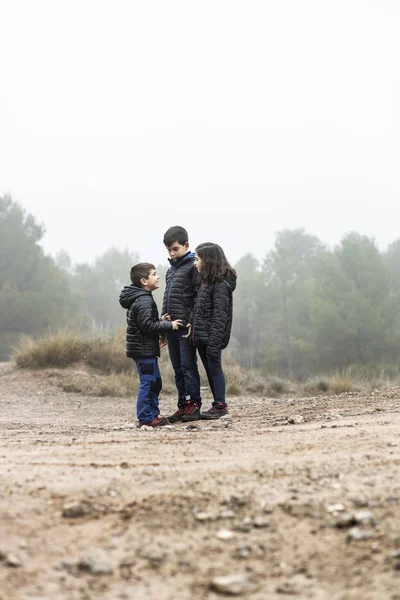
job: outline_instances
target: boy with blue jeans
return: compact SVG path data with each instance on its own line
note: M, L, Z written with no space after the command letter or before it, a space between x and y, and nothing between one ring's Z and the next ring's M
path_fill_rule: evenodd
M168 229L164 236L163 242L167 249L170 257L170 266L166 275L166 287L164 295L162 311L162 319L181 319L182 325L178 331L169 331L166 336L170 358L174 371L178 397L177 410L167 418L171 423L182 421L192 421L200 418L201 397L200 392L200 379L197 364L196 348L186 336L190 318L201 281L199 274L194 264L194 253L190 252L187 232L182 226L175 226Z
M178 329L182 324L182 320L166 320L160 321L157 307L151 292L159 288L159 278L153 265L149 263L140 263L132 267L130 273L131 285L124 287L120 295L119 302L127 311L126 356L135 360L140 380L136 409L139 424L154 427L166 425L170 422L166 417L160 417L158 397L162 387L162 380L158 365L158 358L160 354L159 335Z

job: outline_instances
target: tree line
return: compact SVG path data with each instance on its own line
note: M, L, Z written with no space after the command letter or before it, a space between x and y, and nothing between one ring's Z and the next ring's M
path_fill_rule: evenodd
M400 351L400 239L394 241L384 252L379 249L373 238L354 232L347 233L333 249L329 247L316 237L301 229L279 231L274 244L260 263L252 254L245 254L235 266L238 273L238 285L234 295L234 327L229 352L242 365L298 379L355 365L369 371L385 370L386 375L398 374ZM119 292L129 281L129 271L132 265L140 260L138 255L128 250L110 248L92 262L73 264L67 252L60 252L55 259L45 254L40 244L44 234L44 228L9 196L0 197L0 360L6 360L20 333L35 334L70 326L87 334L98 332L108 333L124 325L125 316L118 303ZM163 281L168 262L157 267ZM155 294L160 307L163 288Z

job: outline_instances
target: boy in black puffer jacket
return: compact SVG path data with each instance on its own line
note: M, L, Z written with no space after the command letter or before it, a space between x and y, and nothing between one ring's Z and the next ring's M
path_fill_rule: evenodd
M166 287L163 299L162 318L182 320L183 325L180 331L168 332L166 337L171 361L174 370L176 387L178 392L177 411L168 417L171 422L196 420L200 418L201 397L200 392L200 379L197 364L196 349L186 335L188 325L201 281L199 274L194 264L194 253L190 252L187 232L182 226L173 226L165 233L163 241L170 255L169 261L171 265L166 274Z
M179 328L182 324L181 320L170 321L166 320L160 321L157 306L152 296L152 292L159 287L159 278L153 265L149 263L141 263L132 267L130 274L132 285L124 287L120 295L119 302L127 311L126 356L135 360L140 380L136 409L139 424L153 427L165 425L170 422L164 417L159 417L160 412L158 398L162 388L162 382L158 364L160 353L159 335Z

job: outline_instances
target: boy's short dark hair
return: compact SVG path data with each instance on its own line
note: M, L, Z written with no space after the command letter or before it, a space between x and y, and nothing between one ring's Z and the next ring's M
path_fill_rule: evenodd
M187 230L180 226L174 226L169 228L164 235L163 242L167 249L172 243L177 242L183 246L188 240L188 235Z
M154 265L150 263L138 263L132 267L130 273L130 277L132 284L140 288L142 285L140 281L143 278L148 279L151 270L155 269Z

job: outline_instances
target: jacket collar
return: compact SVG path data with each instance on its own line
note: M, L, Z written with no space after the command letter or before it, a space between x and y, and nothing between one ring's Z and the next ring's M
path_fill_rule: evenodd
M181 257L176 261L173 260L169 258L168 260L171 266L176 268L188 260L192 258L194 258L195 255L194 252L188 251L185 255Z

